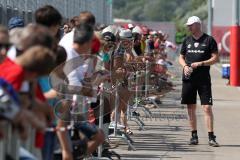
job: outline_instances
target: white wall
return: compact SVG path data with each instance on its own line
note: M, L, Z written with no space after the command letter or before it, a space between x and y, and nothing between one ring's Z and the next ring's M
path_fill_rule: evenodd
M233 8L233 4L234 0L213 0L213 26L231 26L232 22Z

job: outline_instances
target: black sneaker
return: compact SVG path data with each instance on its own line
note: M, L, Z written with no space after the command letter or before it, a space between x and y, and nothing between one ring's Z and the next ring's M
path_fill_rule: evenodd
M140 116L140 114L138 112L134 111L133 113L132 111L132 116Z
M106 149L104 149L102 153L102 157L106 157L110 159L114 159L121 160L121 156L115 152L114 151L110 151Z
M209 146L215 147L219 147L220 146L216 141L216 136L213 136L213 137L209 139Z
M189 144L190 145L198 145L198 136L194 136L190 139Z

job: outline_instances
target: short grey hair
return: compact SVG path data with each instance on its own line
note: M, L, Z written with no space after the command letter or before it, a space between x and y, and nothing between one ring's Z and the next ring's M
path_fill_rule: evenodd
M15 28L9 31L10 40L9 38L9 40L11 44L12 44L17 48L22 48L20 46L21 36L23 29L24 28Z

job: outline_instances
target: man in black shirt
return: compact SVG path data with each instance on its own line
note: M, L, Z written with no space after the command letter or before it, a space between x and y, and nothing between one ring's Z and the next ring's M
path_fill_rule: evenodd
M210 65L212 65L218 61L218 53L217 44L214 38L202 32L202 28L201 21L197 16L193 16L188 19L186 24L188 28L191 33L191 35L185 38L183 42L181 51L179 59L179 62L183 68L182 98L181 103L183 104L187 104L189 119L190 117L190 124L192 131L192 136L190 140L190 145L197 145L198 143L197 129L196 110L196 102L197 92L198 92L205 115L205 120L207 125L209 138L209 145L216 147L220 145L216 141L216 137L213 131L213 120L212 103L211 80L209 70L210 72Z

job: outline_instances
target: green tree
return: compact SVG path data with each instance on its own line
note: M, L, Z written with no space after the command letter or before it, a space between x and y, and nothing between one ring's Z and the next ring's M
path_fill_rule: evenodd
M170 1L162 0L113 0L113 9L114 17L121 18L131 19L135 21L141 21L139 20L146 21L174 21L177 23L181 23L186 20L187 17L194 14L199 16L204 19L206 19L207 15L207 0L168 0Z

